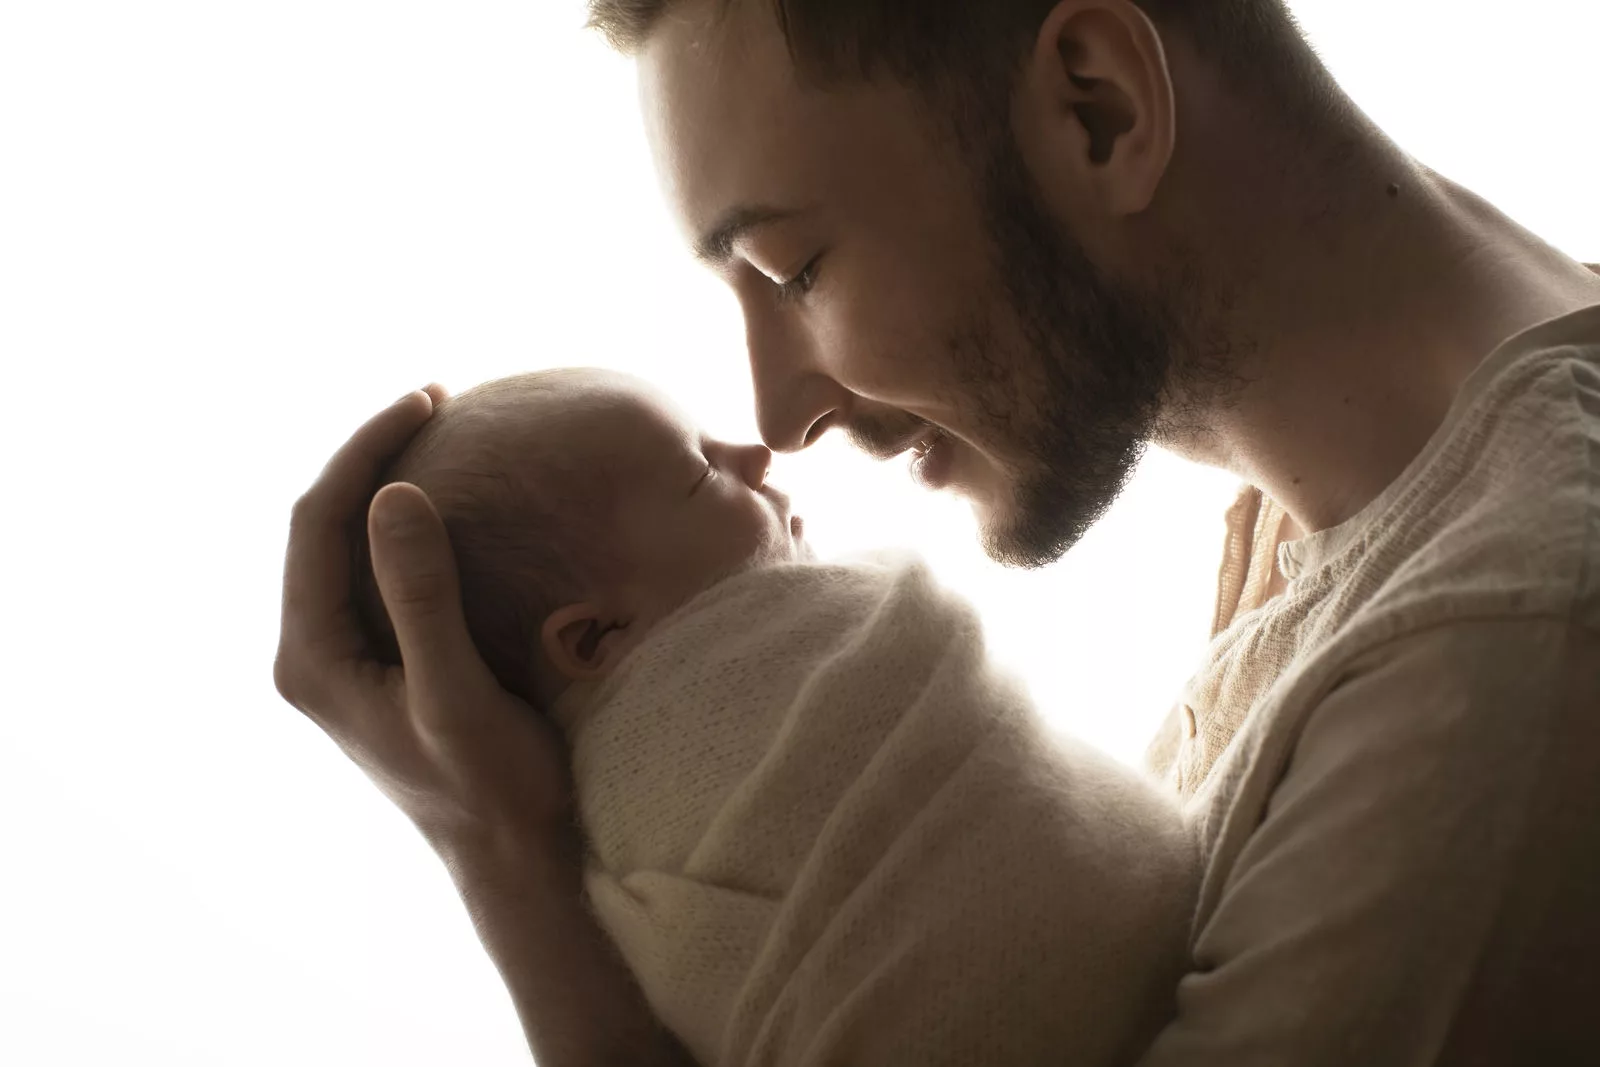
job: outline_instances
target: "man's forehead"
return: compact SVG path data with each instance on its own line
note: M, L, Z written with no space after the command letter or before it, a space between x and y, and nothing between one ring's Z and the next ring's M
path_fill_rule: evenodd
M729 4L721 0L687 0L662 21L639 56L640 97L645 126L664 191L692 239L698 241L732 213L747 210L793 209L820 161L827 131L826 96L802 89L770 3L746 0Z

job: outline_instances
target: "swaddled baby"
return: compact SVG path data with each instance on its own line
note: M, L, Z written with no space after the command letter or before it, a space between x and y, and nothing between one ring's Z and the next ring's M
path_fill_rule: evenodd
M1174 805L1140 778L1087 748L1047 739L1019 689L987 664L977 617L909 557L880 556L845 564L812 561L787 499L765 482L770 453L708 439L638 382L597 371L556 371L491 383L444 403L391 473L428 491L452 533L472 635L502 683L555 717L570 743L578 813L589 843L586 884L595 911L660 1018L702 1064L1108 1065L1129 1061L1172 1012L1195 892L1193 847Z

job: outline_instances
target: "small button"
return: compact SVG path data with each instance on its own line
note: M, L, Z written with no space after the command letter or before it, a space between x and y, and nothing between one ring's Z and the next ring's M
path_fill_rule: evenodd
M1182 704L1182 712L1186 736L1192 740L1197 736L1198 730L1197 717L1192 707L1186 704Z

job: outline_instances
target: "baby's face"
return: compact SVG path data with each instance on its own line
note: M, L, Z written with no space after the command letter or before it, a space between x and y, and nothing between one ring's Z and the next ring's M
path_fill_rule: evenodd
M661 620L699 593L739 571L811 557L787 498L765 482L772 453L761 445L735 446L703 435L669 400L635 378L577 367L493 381L449 401L391 470L393 477L418 483L438 506L472 573L480 642L497 673L535 702L549 705L569 683L603 678ZM388 619L374 586L363 593L364 611L383 633ZM554 537L544 551L517 538Z
M707 437L665 398L642 384L618 376L585 393L578 402L589 410L574 422L570 445L575 456L596 469L597 483L610 498L607 525L614 541L606 547L616 556L621 572L613 577L651 605L667 612L732 573L754 566L790 561L807 556L799 518L793 515L788 498L765 481L772 453L762 445L734 445Z

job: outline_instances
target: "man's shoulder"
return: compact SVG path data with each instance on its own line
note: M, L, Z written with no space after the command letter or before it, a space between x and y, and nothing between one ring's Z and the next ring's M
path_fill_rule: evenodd
M1431 461L1320 577L1325 585L1299 634L1298 653L1282 681L1294 689L1301 674L1345 679L1361 672L1358 665L1382 649L1406 648L1411 638L1443 654L1453 647L1450 636L1484 622L1557 631L1600 632L1600 306L1534 329L1496 356Z
M1233 704L1249 704L1236 729L1211 744L1221 751L1190 798L1214 886L1226 878L1269 812L1286 804L1285 783L1340 779L1371 793L1418 774L1444 789L1480 779L1508 786L1514 751L1524 753L1521 779L1530 791L1542 773L1540 759L1579 739L1573 732L1600 693L1600 501L1600 307L1536 329L1490 358L1421 463L1364 522L1322 546L1317 564L1278 602L1242 621L1219 641L1213 665L1187 693L1220 722Z
M1215 639L1204 664L1184 690L1180 713L1155 761L1164 773L1174 771L1185 794L1202 788L1218 760L1234 761L1236 733L1280 729L1316 700L1317 685L1340 676L1371 649L1455 622L1489 618L1564 621L1600 627L1600 306L1534 328L1508 342L1483 362L1424 452L1395 484L1350 523L1281 547L1293 583L1285 596L1236 618ZM1246 548L1243 559L1262 555Z
M1599 306L1530 332L1485 376L1434 461L1384 515L1378 517L1353 554L1355 568L1373 570L1377 582L1361 615L1399 614L1389 625L1397 632L1440 625L1454 618L1502 615L1550 616L1600 624L1600 310Z

